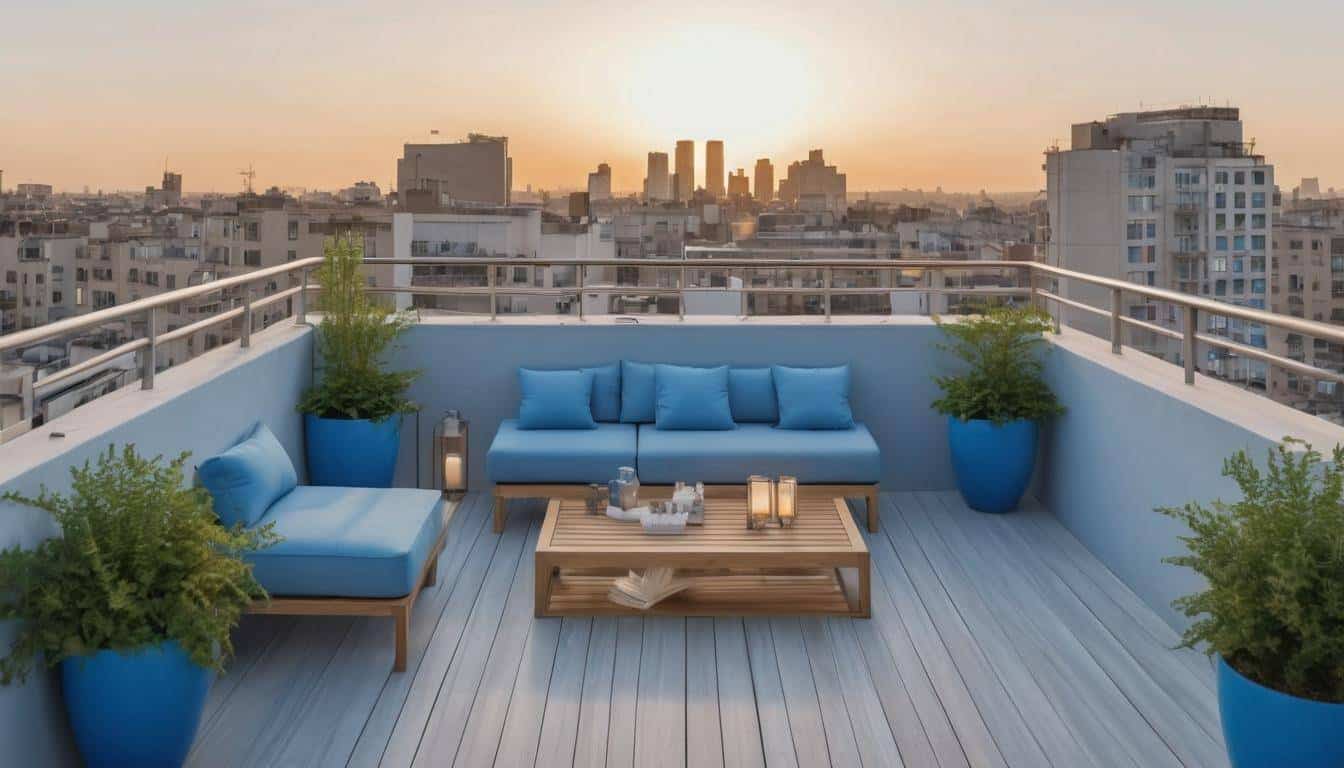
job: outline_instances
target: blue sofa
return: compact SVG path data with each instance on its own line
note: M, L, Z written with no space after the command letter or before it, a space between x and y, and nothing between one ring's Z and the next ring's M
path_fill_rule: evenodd
M405 670L411 609L422 587L436 583L436 560L443 546L445 509L440 492L420 489L300 486L290 457L265 425L258 424L246 438L223 453L205 460L197 469L199 482L211 493L216 514L224 525L254 527L270 525L281 540L269 547L246 555L256 578L272 599L253 605L254 613L391 616L396 624L394 670Z
M520 417L502 421L487 454L487 473L495 491L495 531L503 531L508 499L567 495L590 483L606 484L621 466L635 467L642 484L670 485L679 480L740 487L751 474L792 475L815 491L867 499L869 530L878 530L877 493L881 472L880 451L868 428L851 420L842 428L792 429L781 423L780 406L771 368L728 368L727 406L730 422L716 421L713 429L683 428L686 424L670 425L661 406L656 371L671 368L628 362L583 370L592 374L589 427L549 428L525 424L527 401L520 406ZM842 417L848 417L847 370ZM703 395L708 398L720 396L716 388ZM530 396L524 381L524 401Z

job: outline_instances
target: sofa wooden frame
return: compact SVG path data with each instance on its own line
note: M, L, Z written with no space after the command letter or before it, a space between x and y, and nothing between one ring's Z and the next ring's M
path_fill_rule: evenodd
M423 588L436 585L437 579L437 563L446 541L449 517L444 520L434 545L410 593L401 597L387 598L297 597L276 597L266 601L256 601L248 609L248 613L278 615L392 617L395 625L395 651L393 672L403 672L407 667L409 627L413 606Z
M511 499L542 498L582 498L588 486L576 484L496 484L494 488L493 517L494 532L503 533L507 517L507 502ZM800 494L807 497L848 498L864 498L866 506L867 529L875 534L879 529L879 484L805 484L799 486ZM719 498L742 497L746 494L745 485L706 485L706 495ZM645 487L670 490L671 486L654 485Z

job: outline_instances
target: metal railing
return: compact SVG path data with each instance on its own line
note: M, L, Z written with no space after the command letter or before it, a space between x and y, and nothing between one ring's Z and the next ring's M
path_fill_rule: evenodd
M399 285L369 289L380 294L488 297L490 319L497 319L500 296L547 296L576 299L578 320L585 319L583 295L610 296L629 295L676 296L679 318L685 318L687 296L695 293L755 295L820 295L824 321L830 322L835 297L903 294L1026 297L1037 305L1052 308L1057 330L1065 308L1104 318L1114 354L1122 354L1126 326L1180 342L1186 384L1194 384L1198 344L1217 348L1311 378L1344 383L1344 374L1200 330L1201 314L1226 317L1344 345L1344 327L1235 305L1180 292L1082 273L1038 262L918 259L776 259L772 258L574 259L418 257L366 259L368 266L462 267L486 269L485 286ZM0 337L0 354L92 329L114 322L142 319L147 334L32 382L35 393L82 374L93 372L127 354L140 352L140 387L153 389L159 346L241 318L240 348L249 348L254 315L258 309L294 297L295 322L305 323L308 293L320 289L308 279L322 258L310 258L172 291ZM820 272L820 285L760 285L702 286L687 283L691 271L749 271L754 270L790 270ZM168 332L158 333L158 313L167 305L230 289L242 289L242 304ZM676 287L588 283L586 271L597 266L671 270L679 274ZM539 287L502 284L496 274L501 268L567 265L574 268L574 285ZM1179 307L1182 323L1180 330L1129 316L1123 311L1126 294ZM932 277L951 271L990 271L1025 275L1027 285L971 286L937 284ZM906 275L919 284L871 286L835 286L836 274L855 270L888 273L897 284ZM1074 281L1109 291L1109 307L1102 308L1067 296L1060 286ZM256 299L254 284L298 273L299 284ZM740 317L751 318L744 298ZM5 429L0 441L18 433Z

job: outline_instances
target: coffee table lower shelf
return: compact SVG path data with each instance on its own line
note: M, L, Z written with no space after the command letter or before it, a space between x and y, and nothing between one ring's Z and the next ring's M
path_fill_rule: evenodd
M646 610L635 609L612 602L608 597L608 591L614 580L626 572L597 573L558 571L550 576L545 604L538 606L538 615L554 616L639 615L714 616L771 615L815 615L866 616L866 609L858 595L858 585L837 569L811 569L776 573L714 573L677 575L692 582L690 587Z

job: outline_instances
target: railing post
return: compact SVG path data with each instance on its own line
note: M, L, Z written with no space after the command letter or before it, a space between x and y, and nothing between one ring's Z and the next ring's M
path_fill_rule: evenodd
M1186 306L1184 310L1185 322L1182 347L1185 378L1185 382L1188 386L1194 384L1196 348L1196 336L1198 325L1198 310L1192 306Z
M832 314L832 267L825 267L823 277L825 282L824 287L824 305L826 322L830 322Z
M492 264L487 264L487 278L488 296L490 305L489 309L490 319L493 321L497 319L496 284L496 267Z
M1053 332L1058 335L1061 332L1062 316L1065 310L1064 305L1056 303L1053 314L1054 322ZM1061 281L1057 278L1052 283L1052 292L1056 295L1062 295Z
M250 285L244 287L244 292L243 297L244 301L242 323L242 327L240 339L240 348L245 349L250 348L250 339L253 319L252 300L252 290Z
M686 301L686 290L687 270L684 260L680 267L679 288L678 296L679 304L679 320L684 321L685 317Z
M302 325L306 324L307 302L306 296L308 288L309 269L304 267L301 271L300 291L297 296L296 309L296 324Z
M141 383L142 390L148 390L153 388L157 362L156 357L157 331L157 308L150 308L147 313L147 327L146 336L148 344L144 351L142 358Z
M581 321L585 320L584 301L584 292L585 278L584 276L585 268L584 264L579 263L576 267L577 314Z
M1038 310L1045 309L1046 305L1043 297L1039 296L1039 279L1037 270L1033 267L1028 267L1028 284L1029 292L1028 296L1030 306Z
M1112 353L1118 355L1122 353L1122 343L1121 339L1122 325L1120 309L1122 300L1122 291L1118 288L1111 288L1111 305L1110 330Z

